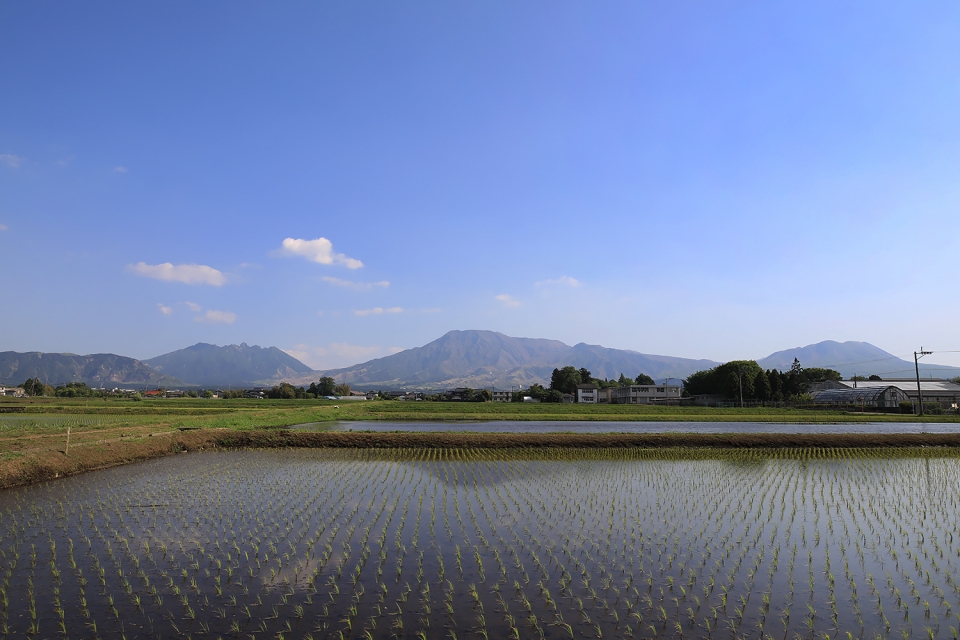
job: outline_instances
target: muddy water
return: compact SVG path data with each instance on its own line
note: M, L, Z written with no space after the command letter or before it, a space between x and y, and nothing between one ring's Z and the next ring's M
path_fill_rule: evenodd
M654 637L847 637L952 637L960 609L959 453L952 450L890 455L711 452L498 452L271 451L188 454L0 493L0 634L42 637L248 637Z

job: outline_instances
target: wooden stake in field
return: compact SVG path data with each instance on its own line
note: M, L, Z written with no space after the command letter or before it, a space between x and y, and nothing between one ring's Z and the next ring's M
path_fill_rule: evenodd
M66 443L65 450L64 452L66 456L68 453L69 447L70 433L71 427L72 426L68 425Z

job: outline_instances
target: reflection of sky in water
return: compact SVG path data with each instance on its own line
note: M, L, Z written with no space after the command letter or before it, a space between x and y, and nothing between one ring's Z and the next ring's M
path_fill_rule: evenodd
M0 579L10 600L6 622L11 635L28 632L29 581L35 586L35 606L43 622L38 638L57 634L54 585L69 629L93 629L103 637L168 637L180 633L222 635L345 637L390 637L399 618L409 635L423 629L429 637L468 636L479 627L479 598L490 638L510 634L504 604L524 637L540 635L526 623L531 611L546 638L570 637L556 615L579 637L620 637L629 623L635 636L667 636L704 637L716 633L781 637L902 635L950 637L949 621L960 606L958 595L960 469L956 450L941 450L938 458L909 452L838 459L798 458L780 450L747 453L691 450L690 455L646 450L607 455L597 452L525 452L521 460L459 451L460 461L436 460L437 452L272 450L185 454L0 493Z
M706 422L686 421L682 422L626 421L394 421L335 421L294 425L291 429L323 431L373 431L380 432L403 431L436 432L509 432L544 433L555 432L590 433L655 433L678 432L707 433L804 433L827 434L869 433L873 434L896 433L960 433L960 423L871 423L795 424L764 422Z

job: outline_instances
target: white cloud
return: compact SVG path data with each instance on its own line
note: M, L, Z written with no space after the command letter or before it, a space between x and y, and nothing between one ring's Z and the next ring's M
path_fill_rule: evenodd
M576 288L582 286L581 282L574 278L565 275L558 278L541 281L534 283L538 286L557 285L562 285Z
M163 305L162 303L158 303L157 306L160 311L163 315L170 316L173 312L173 308L168 306Z
M8 229L8 227L6 225L2 224L0 224L0 232L7 231Z
M340 287L348 288L359 291L369 291L375 287L386 288L390 285L389 281L382 281L370 283L358 282L351 281L329 276L324 276L322 280L333 285Z
M199 313L202 309L202 306L198 304L188 301L183 302L191 311Z
M507 294L501 294L496 296L495 295L495 299L501 302L508 307L516 307L521 305L520 301L516 300L511 296Z
M306 344L298 344L290 349L284 349L285 352L311 367L318 370L340 368L349 366L402 351L401 347L389 347L366 345L352 345L345 342L341 343L331 343L324 346L313 346Z
M332 244L328 239L321 237L313 240L287 238L283 240L282 246L278 251L279 255L298 256L304 257L311 261L324 265L336 264L345 266L350 269L357 269L363 267L363 263L359 260L351 258L333 251Z
M232 312L213 310L207 310L204 315L195 317L194 320L197 322L212 324L231 324L235 321L237 316Z
M377 315L386 314L395 314L402 313L403 309L400 307L384 308L376 307L376 308L361 310L353 310L354 315L359 316Z
M24 158L11 154L0 154L0 162L1 162L12 168L19 168L22 163L24 162Z
M125 167L121 166L117 166L112 170L116 173L125 173L129 170Z
M204 284L220 286L226 282L226 277L222 272L209 266L196 264L188 264L174 265L168 262L156 265L149 265L143 262L132 265L128 265L128 269L138 275L165 281L178 282L189 284Z

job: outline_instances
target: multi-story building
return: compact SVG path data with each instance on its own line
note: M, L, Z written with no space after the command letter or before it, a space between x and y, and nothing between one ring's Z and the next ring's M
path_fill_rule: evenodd
M615 389L615 400L611 401L620 404L648 404L671 400L679 400L681 397L682 385L638 385L622 386Z

